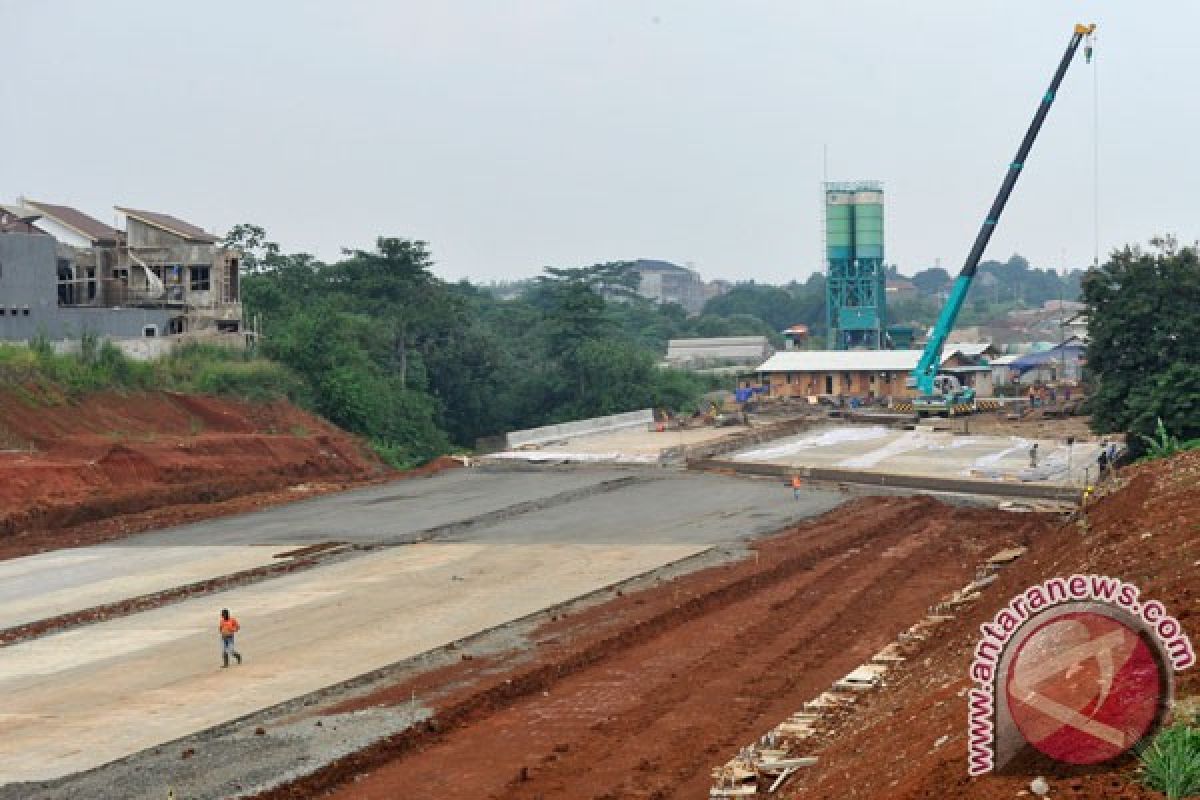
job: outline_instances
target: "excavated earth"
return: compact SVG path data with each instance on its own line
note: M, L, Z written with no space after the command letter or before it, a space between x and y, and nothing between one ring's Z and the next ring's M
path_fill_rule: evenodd
M605 602L554 615L527 636L532 646L461 659L358 696L322 705L301 715L299 724L333 726L350 714L416 707L417 697L430 714L422 724L378 741L257 798L389 798L408 796L456 798L657 798L706 796L712 769L892 639L948 591L970 580L979 561L1002 547L1033 542L1057 525L1057 517L955 507L925 497L857 499L815 520L752 544L750 556L738 562L612 591Z
M389 471L352 436L285 402L251 404L229 399L162 392L102 393L75 402L47 388L0 389L0 559L52 549L107 541L133 532L253 508L387 477Z
M1047 762L1029 764L1026 775L966 777L967 667L982 624L1019 592L1048 578L1078 573L1111 575L1135 583L1145 599L1158 599L1180 620L1195 646L1200 635L1197 614L1200 598L1200 452L1194 451L1169 459L1126 468L1100 499L1090 504L1083 518L1033 538L1031 551L1005 570L970 608L940 630L923 651L890 677L890 686L872 696L836 728L827 746L816 751L821 765L788 791L796 798L971 798L997 800L1029 794L1030 775L1043 775L1052 787L1050 797L1126 798L1162 798L1135 782L1136 763L1131 755L1121 762L1085 769L1073 769ZM1195 708L1200 690L1200 668L1176 674L1176 708Z

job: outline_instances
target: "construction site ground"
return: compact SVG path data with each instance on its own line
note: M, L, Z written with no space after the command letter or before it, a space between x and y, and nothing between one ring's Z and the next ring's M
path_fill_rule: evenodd
M1029 776L965 778L966 674L977 626L1023 586L1075 571L1106 572L1135 582L1192 628L1197 597L1200 453L1170 461L1125 468L1084 517L996 511L994 499L870 494L868 489L803 487L796 497L782 481L630 466L501 466L430 472L433 477L382 484L82 547L0 561L0 719L7 733L0 754L0 798L289 798L321 797L660 798L706 796L716 768L867 659L972 577L989 554L1018 545L1030 550L846 713L838 713L806 749L819 763L793 776L778 797L1013 797L1028 789ZM1129 761L1080 773L1037 764L1063 797L1155 797L1131 783ZM245 664L221 670L214 619L223 606L241 618ZM1180 675L1178 698L1195 703L1195 674Z
M114 766L46 787L44 796L161 797L163 785L180 785L179 797L228 797L231 787L210 782L220 771L203 770L199 788L179 779L178 754L172 751L162 772L144 766L155 747L293 700L685 559L694 567L739 553L742 541L825 511L844 501L839 492L811 490L798 498L776 483L653 470L592 469L517 471L482 469L448 471L428 479L389 484L122 540L119 544L41 554L0 563L12 625L82 611L59 632L51 626L0 648L0 716L7 734L0 756L0 797L39 797L37 785L152 749L136 759L138 780ZM197 594L171 595L167 585L191 581L204 571L244 571L281 558L299 558L303 568L227 588L218 581ZM228 672L219 669L216 611L231 607L242 621L246 664ZM384 714L375 724L356 725L359 744L393 732L407 720ZM136 605L89 620L85 606L122 596L141 598ZM251 747L241 768L258 762ZM196 546L193 556L180 556L179 547ZM231 763L229 774L247 774Z

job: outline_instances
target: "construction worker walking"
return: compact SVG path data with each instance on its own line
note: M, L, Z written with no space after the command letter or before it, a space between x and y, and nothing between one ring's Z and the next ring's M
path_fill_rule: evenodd
M793 496L795 500L799 500L802 486L802 482L799 475L793 475L791 479L791 486L793 490Z
M235 635L241 628L236 618L232 617L228 609L223 609L220 614L219 631L222 642L222 650L223 668L228 668L230 656L234 657L239 665L242 663L242 656L237 651L235 645Z

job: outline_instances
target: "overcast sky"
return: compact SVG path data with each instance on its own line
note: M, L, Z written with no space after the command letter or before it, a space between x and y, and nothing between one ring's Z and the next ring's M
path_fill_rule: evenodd
M908 274L936 262L957 270L1077 19L1098 22L1096 68L1075 62L985 258L1022 253L1038 265L1087 264L1093 255L1093 96L1099 94L1101 250L1171 230L1190 242L1198 232L1200 2L1051 2L1043 0L767 2L688 0L306 2L294 0L184 3L142 0L0 0L0 195L67 203L110 221L114 203L169 212L219 233L242 220L261 224L286 249L334 259L342 246L368 246L380 234L428 240L443 277L485 280L530 276L546 265L570 266L643 257L691 263L707 278L783 282L820 269L820 185L825 144L830 179L875 178L886 183L886 256Z

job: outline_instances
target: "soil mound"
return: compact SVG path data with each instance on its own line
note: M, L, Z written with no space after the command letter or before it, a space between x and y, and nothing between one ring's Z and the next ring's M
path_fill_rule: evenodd
M9 387L0 393L0 557L111 538L132 531L138 525L107 525L105 532L73 530L70 537L55 537L56 532L118 517L152 512L152 524L163 525L207 515L195 507L209 506L208 516L221 511L215 504L307 484L312 492L393 475L360 441L324 421L283 401L256 405L231 399L163 392L101 393L74 402L50 390ZM162 509L180 507L176 517Z

